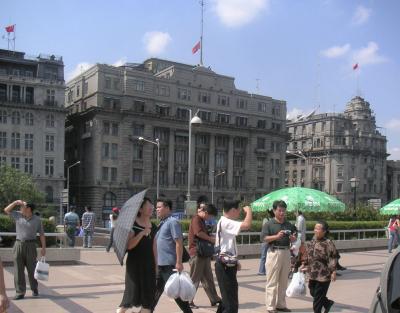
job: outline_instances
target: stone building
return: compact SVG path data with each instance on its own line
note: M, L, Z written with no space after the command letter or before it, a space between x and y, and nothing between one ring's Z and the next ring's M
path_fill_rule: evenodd
M27 57L25 53L6 50L0 50L0 164L7 164L32 176L39 190L45 193L47 204L59 205L60 194L64 186L64 125L66 113L64 106L65 91L64 74L64 65L61 57L51 56L41 54L34 57Z
M151 140L160 139L160 193L172 199L176 208L182 211L187 192L188 170L188 130L190 109L202 119L202 125L192 125L192 165L190 175L192 201L203 195L211 202L211 186L215 175L214 202L220 207L224 199L240 199L249 201L283 185L283 176L286 139L286 102L251 93L235 88L234 78L218 74L208 68L153 58L138 64L127 64L117 67L99 63L68 82L66 92L66 106L68 110L66 129L66 157L68 164L81 160L80 165L71 169L71 191L74 203L79 206L88 205L93 207L99 218L108 219L108 213L113 206L119 206L131 195L148 187L150 197L155 198L157 175L157 149L155 145L137 140L141 137Z
M302 186L319 189L328 193L335 195L346 203L352 203L354 195L349 179L356 178L359 182L356 192L357 202L366 202L370 199L381 199L383 203L386 199L386 137L381 134L376 125L374 114L369 103L362 98L357 96L347 103L344 113L334 113L312 114L304 117L300 116L294 120L288 121L287 128L292 138L288 141L285 175L285 186Z
M388 160L387 163L387 201L389 202L394 200L400 198L400 162L399 160L393 161L395 160Z

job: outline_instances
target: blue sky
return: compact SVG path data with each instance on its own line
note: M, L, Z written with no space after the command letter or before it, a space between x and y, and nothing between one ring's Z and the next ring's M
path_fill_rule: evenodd
M205 0L204 51L204 64L219 73L236 77L236 88L255 92L259 78L259 93L287 101L288 113L310 112L319 104L319 112L341 112L349 100L357 94L357 75L360 93L371 105L376 114L377 124L388 139L388 149L392 159L400 159L400 107L397 102L400 78L400 42L398 32L400 28L400 1L394 0L378 1L336 0ZM10 24L16 24L16 49L30 54L49 53L63 56L67 79L93 63L120 64L125 61L140 62L153 56L191 64L199 63L199 54L192 55L191 49L198 40L200 32L200 6L198 0L135 0L93 1L66 0L30 1L15 0L2 2L0 14L1 35L5 34L4 27ZM7 48L7 41L1 38L0 48ZM359 63L359 69L355 72L351 69L354 63Z

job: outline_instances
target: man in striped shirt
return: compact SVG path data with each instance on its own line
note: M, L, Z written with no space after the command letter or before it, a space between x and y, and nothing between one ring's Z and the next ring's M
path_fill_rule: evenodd
M82 215L82 226L84 233L83 247L86 248L92 248L92 240L95 224L96 217L94 212L92 212L92 207L88 206L84 208L86 212Z

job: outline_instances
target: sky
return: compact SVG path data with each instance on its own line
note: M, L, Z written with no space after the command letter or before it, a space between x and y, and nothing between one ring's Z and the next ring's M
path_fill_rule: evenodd
M397 97L400 89L400 43L398 31L400 27L400 1L396 0L225 0L205 0L203 53L204 65L209 66L217 73L235 77L236 88L286 101L289 117L311 112L318 107L318 113L344 111L347 102L359 94L369 102L376 115L377 125L388 140L389 159L400 159L400 108ZM43 53L62 56L65 64L65 75L67 80L96 63L120 65L126 62L141 62L152 56L194 65L199 63L199 53L192 54L192 47L199 41L201 9L199 0L85 0L31 0L2 1L0 13L0 48L7 48L7 39L2 39L7 25L16 24L16 50L32 55ZM356 62L360 67L353 71Z

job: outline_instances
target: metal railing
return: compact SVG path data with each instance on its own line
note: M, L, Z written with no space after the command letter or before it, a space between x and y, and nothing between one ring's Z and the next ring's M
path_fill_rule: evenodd
M54 233L44 233L45 237L55 237L58 244L59 243L59 248L67 247L67 236L65 232L58 232ZM16 237L16 232L0 232L0 237ZM39 236L39 234L36 235Z

